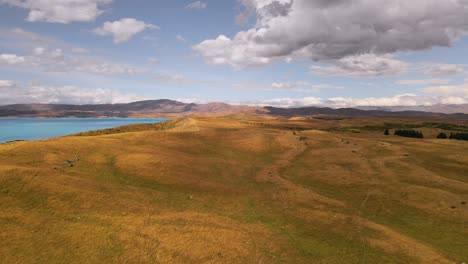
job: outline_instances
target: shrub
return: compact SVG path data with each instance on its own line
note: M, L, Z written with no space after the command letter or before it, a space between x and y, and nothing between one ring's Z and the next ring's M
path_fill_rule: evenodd
M389 135L390 133L388 129L385 129L384 134L385 135Z
M450 139L463 140L467 140L468 142L468 133L451 133L450 135Z
M448 138L446 134L441 132L441 134L440 132L437 136L437 139L447 139Z
M405 137L418 138L422 138L424 137L422 133L418 131L412 130L404 130L398 129L400 130L396 130L394 134L398 136Z

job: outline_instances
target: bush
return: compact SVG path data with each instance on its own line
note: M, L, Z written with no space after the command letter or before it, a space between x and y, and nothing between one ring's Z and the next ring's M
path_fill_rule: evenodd
M390 133L388 129L387 128L384 132L384 135L389 135Z
M440 133L437 135L437 139L447 139L448 138L446 134L444 133Z
M462 140L467 140L468 142L468 133L451 133L449 138L451 139Z
M422 138L424 137L422 133L418 131L412 130L402 130L398 129L400 130L396 130L394 134L398 136L405 137L418 138Z

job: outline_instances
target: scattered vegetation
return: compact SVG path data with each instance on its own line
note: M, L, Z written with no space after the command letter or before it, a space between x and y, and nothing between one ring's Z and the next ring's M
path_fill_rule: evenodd
M451 139L462 140L468 140L468 133L451 133L449 138Z
M439 123L431 122L427 122L423 124L426 127L431 128L435 128L452 131L468 131L468 125L464 125L447 123Z
M424 138L423 133L419 131L413 130L403 130L399 129L395 131L394 134L395 135L403 137L418 138Z
M437 136L437 139L447 139L448 138L446 133L441 132L441 134L440 132Z

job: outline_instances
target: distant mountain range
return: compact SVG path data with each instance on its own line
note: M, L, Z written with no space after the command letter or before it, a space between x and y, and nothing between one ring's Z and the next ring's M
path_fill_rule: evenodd
M359 109L366 110L375 110L394 111L392 112L399 111L419 111L426 112L443 113L448 114L461 113L468 114L468 104L450 105L444 105L438 104L440 105L424 106L403 106L381 107L359 107Z
M317 107L284 108L270 107L262 107L231 105L224 103L214 103L202 104L186 103L165 99L133 102L125 104L99 104L79 105L57 104L17 104L0 106L0 117L139 117L162 116L211 115L220 115L242 113L285 116L332 115L341 116L364 116L387 117L441 117L468 118L468 105L420 107L382 107L346 108L335 109L331 108Z
M95 104L79 105L57 104L17 104L0 106L0 117L32 117L36 116L41 117L117 117L148 116L155 115L162 116L200 114L224 114L246 112L254 112L262 109L257 107L231 105L223 103L214 103L202 104L184 103L172 100L164 99L159 100L151 100L141 101L124 104Z

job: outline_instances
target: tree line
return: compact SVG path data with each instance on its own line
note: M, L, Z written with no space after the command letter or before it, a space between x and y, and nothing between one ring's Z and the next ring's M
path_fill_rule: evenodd
M401 136L401 137L420 138L424 138L424 136L422 132L414 130L404 129L397 129L399 130L395 130L394 135ZM452 132L448 137L446 133L442 132L438 134L436 138L439 139L448 139L463 140L467 140L468 142L468 133L462 133L464 132L458 133L454 133ZM384 134L385 135L390 135L390 133L389 129L385 129Z
M451 133L449 138L451 139L462 140L467 140L468 142L468 133Z
M399 129L397 130L395 130L394 135L400 136L402 137L419 138L424 138L423 133L419 131L413 130L403 129L405 130Z

